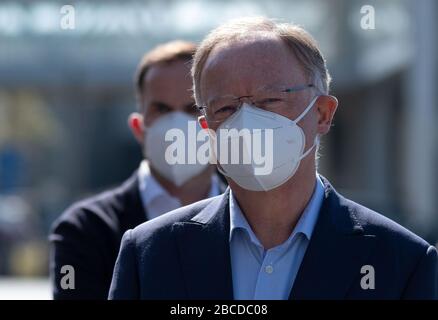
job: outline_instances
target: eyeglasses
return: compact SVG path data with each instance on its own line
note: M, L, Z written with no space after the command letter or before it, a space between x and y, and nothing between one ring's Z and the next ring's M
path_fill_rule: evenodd
M206 105L199 107L200 110L206 118L208 123L218 125L240 109L246 99L250 101L255 106L264 110L284 114L289 109L291 108L291 93L292 93L315 87L312 83L303 85L292 87L265 86L257 90L255 94L250 96L243 96L239 97L230 95L218 97L209 100Z

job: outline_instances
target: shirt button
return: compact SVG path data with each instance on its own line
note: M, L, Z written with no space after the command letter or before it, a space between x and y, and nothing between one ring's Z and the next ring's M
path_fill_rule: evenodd
M269 265L265 267L265 272L268 274L272 274L274 270L273 266L271 265Z

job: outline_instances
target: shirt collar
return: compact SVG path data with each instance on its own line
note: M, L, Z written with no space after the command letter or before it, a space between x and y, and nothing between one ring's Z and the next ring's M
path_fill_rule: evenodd
M161 185L153 176L150 171L149 163L145 160L143 160L140 165L139 172L138 170L139 178L139 183L140 193L145 206L148 207L153 201L161 196L172 197Z
M139 180L139 187L140 193L144 208L147 208L152 202L161 197L165 197L167 199L172 198L178 201L180 201L176 198L169 194L155 178L150 172L149 164L147 160L143 160L140 165L138 172ZM211 185L208 197L213 197L218 195L222 192L220 192L218 177L216 175L212 175Z
M290 237L286 242L289 242L296 234L301 233L305 235L308 240L310 240L317 220L324 196L324 185L317 173L316 178L316 185L312 196L301 216ZM230 201L230 232L229 241L231 242L233 235L238 229L245 230L249 236L251 241L258 246L262 246L250 226L240 208L233 194L231 188L229 197Z

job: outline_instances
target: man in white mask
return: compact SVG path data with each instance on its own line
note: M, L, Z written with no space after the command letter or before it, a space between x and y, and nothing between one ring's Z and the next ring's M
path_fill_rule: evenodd
M149 220L183 205L192 203L210 196L219 195L221 186L214 172L214 167L201 164L197 161L193 164L189 164L186 156L182 163L171 164L166 157L166 149L175 142L171 139L166 139L166 133L173 129L179 129L186 138L186 153L188 153L189 133L189 123L195 124L199 113L194 103L192 92L190 88L191 82L190 73L191 61L195 48L194 44L183 42L174 42L160 46L143 57L138 70L136 83L139 112L132 113L128 121L132 132L142 148L145 159L142 163L139 170L141 195ZM201 130L198 124L197 130Z
M118 299L433 299L437 298L437 251L425 241L394 222L340 195L329 182L316 171L316 151L321 137L329 132L338 103L337 99L329 94L330 77L323 57L314 39L300 27L285 23L277 23L261 17L237 20L221 26L211 32L196 50L192 72L196 102L203 114L199 119L203 128L208 129L213 140L213 157L218 161L218 168L227 177L230 187L224 194L177 210L125 233L116 265L109 298ZM229 160L239 154L238 161ZM226 141L241 142L228 145Z
M166 132L170 130L180 130L187 138L189 123L197 130L201 130L197 122L198 111L195 107L191 87L190 69L192 57L196 47L192 42L174 41L157 47L145 55L139 64L135 80L138 102L138 111L130 115L128 123L145 156L138 170L122 186L75 204L66 211L54 224L50 239L52 244L51 271L54 299L107 299L113 269L123 233L145 221L153 219L169 211L205 198L218 195L225 190L224 184L214 173L214 166L196 163L192 164L169 164L165 158L166 148L173 142L165 140ZM74 280L69 278L64 266L71 266L74 271ZM74 291L71 286L74 281Z

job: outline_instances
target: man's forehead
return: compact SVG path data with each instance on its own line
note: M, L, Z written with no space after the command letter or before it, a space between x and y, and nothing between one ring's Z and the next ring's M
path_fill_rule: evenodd
M214 47L207 60L204 69L219 67L223 65L229 65L235 63L239 63L242 65L253 63L260 64L264 62L275 63L294 59L293 55L284 42L279 38L272 36L266 36L262 37L254 37L242 39L237 39L223 43L221 43Z
M143 98L147 100L154 100L166 103L166 104L173 105L178 101L185 103L192 100L192 92L191 94L192 83L190 75L190 64L183 60L179 60L170 63L154 65L146 73L143 85Z
M220 45L212 50L205 64L201 77L201 91L206 88L213 89L220 92L224 91L228 92L233 79L239 81L244 81L249 87L269 85L290 85L296 82L298 83L305 80L302 70L302 68L292 52L282 40L271 36L272 37L252 38Z
M186 78L190 79L190 64L188 61L180 60L152 65L147 72L144 79L144 83L151 83L162 80L167 81L178 80L178 81L182 78Z

